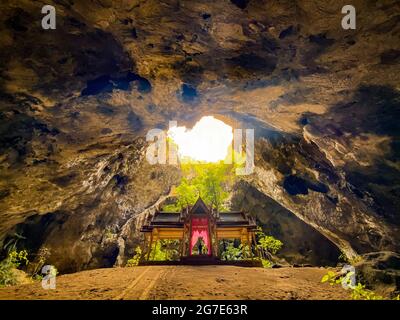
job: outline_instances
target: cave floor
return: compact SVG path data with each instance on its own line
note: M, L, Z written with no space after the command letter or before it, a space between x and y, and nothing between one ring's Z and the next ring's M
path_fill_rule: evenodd
M58 276L55 290L44 290L38 282L10 287L0 288L0 299L114 299L118 300L125 299L220 299L322 299L349 299L349 293L340 287L319 282L328 269L307 267L301 268L282 268L274 269L250 268L231 266L139 266L141 267L96 269Z

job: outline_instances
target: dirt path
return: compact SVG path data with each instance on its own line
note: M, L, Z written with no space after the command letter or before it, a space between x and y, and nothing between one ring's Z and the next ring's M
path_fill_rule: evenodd
M55 290L43 290L40 282L12 287L0 288L0 299L141 299L298 299L348 299L349 293L339 286L332 286L320 283L321 278L328 270L321 268L283 268L277 269L247 268L231 266L140 266L142 267L99 269L58 276Z

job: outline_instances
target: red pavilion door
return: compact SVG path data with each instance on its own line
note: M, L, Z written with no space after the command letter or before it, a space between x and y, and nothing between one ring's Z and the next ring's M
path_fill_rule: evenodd
M191 219L191 224L190 247L190 255L208 255L208 256L212 255L211 245L211 241L209 229L209 219L206 217L197 217Z

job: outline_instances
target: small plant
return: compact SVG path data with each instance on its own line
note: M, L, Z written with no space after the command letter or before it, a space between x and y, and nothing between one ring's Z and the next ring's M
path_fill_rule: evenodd
M140 247L136 247L134 257L130 259L127 262L126 267L130 267L137 266L139 263L142 255L142 251Z
M224 244L224 249L221 254L222 261L223 260L228 260L226 261L233 260L245 260L250 258L251 256L251 250L249 245L247 244L239 244L236 248L234 241L230 241L226 246L226 240L221 243Z
M275 254L280 250L283 245L283 244L280 240L273 238L275 237L265 235L258 240L259 246L262 250L265 250L271 253L271 254Z
M381 300L385 299L383 297L378 295L374 292L365 288L365 285L360 284L362 283L357 283L357 285L352 289L351 298L354 300Z
M7 257L2 261L0 263L0 286L4 286L13 285L17 284L17 279L16 275L14 271L16 269L21 265L28 265L29 261L27 257L29 253L25 250L18 251L13 247L8 253Z
M40 274L35 274L32 276L32 280L37 281L42 281L42 280L44 276Z
M240 260L242 259L242 255L241 244L239 247L235 247L233 243L229 243L225 250L225 251L222 252L222 260Z
M0 287L5 286L12 285L16 284L16 276L14 272L14 270L16 266L12 263L10 259L7 258L0 262Z
M371 290L366 289L366 286L358 282L354 287L348 287L352 290L350 295L351 299L356 300L381 300L385 299ZM323 283L327 282L331 285L341 284L345 283L349 284L350 279L349 274L345 275L331 271L328 271L328 273L322 277L321 282Z
M341 261L348 263L349 263L349 261L347 257L343 251L342 250L339 256L338 255L338 260Z
M107 227L104 232L104 238L105 240L109 240L114 238L114 234L110 228L108 227Z
M179 249L179 240L175 240L163 239L162 240L158 240L152 247L149 256L149 260L152 261L171 261L178 260L180 256Z
M10 252L14 250L16 250L18 242L21 240L25 240L26 238L22 236L22 235L18 233L14 233L13 237L6 242L3 247L3 248L6 252Z
M283 244L281 241L273 237L274 236L267 235L262 231L261 227L257 227L256 235L257 243L257 247L258 249L261 254L261 260L264 267L267 268L272 267L273 263L272 261L273 259L273 255L274 255L282 248Z
M179 205L173 204L168 204L163 206L162 211L167 212L179 212L181 211L181 207L177 206Z
M332 271L328 271L328 273L322 277L321 282L322 283L328 282L329 284L333 286L333 285L342 283L342 277L339 277L339 274L336 273Z
M29 262L28 257L28 252L25 250L18 251L16 250L12 250L8 255L9 259L18 267L22 264L24 265L28 265Z
M41 278L41 277L40 273L42 268L45 264L46 260L50 257L51 253L49 249L45 247L41 247L36 255L36 258L34 263L31 264L33 264L33 268L31 272L32 276L32 279L37 279Z
M266 259L261 259L261 261L263 268L272 268L273 264L272 262Z

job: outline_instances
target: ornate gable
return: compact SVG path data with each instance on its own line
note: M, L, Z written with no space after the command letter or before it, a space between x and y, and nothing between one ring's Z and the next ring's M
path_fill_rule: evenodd
M198 199L192 208L191 207L190 214L196 214L194 215L201 214L210 214L210 210L208 207L201 198L200 196Z

